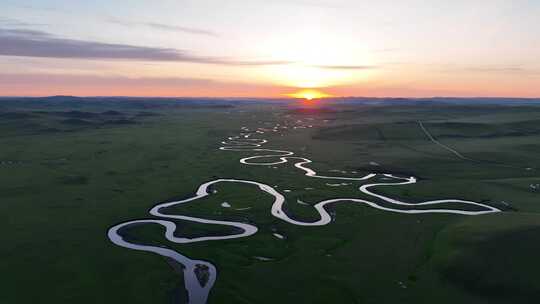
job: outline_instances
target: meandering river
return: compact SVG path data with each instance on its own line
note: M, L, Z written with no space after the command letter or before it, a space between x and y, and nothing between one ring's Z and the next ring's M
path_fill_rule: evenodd
M212 220L176 214L168 214L164 210L170 207L190 203L213 194L209 189L213 185L221 183L239 183L251 185L272 196L274 200L270 210L271 215L291 224L303 226L320 226L329 224L332 218L325 208L327 204L342 203L363 204L384 211L407 214L432 213L445 213L467 215L479 215L501 211L497 208L477 202L455 199L445 199L414 203L409 203L374 192L375 187L402 186L416 183L417 179L413 176L405 177L396 176L390 173L384 174L371 173L360 177L330 176L318 175L316 171L306 166L313 161L303 157L295 156L294 152L283 150L266 149L261 147L269 142L265 139L251 138L251 136L264 134L268 129L259 128L253 131L243 126L240 134L224 141L219 149L223 151L246 152L253 152L259 155L241 158L239 162L245 165L266 166L276 166L290 162L307 177L332 180L345 180L351 182L364 182L379 176L392 182L376 183L369 183L359 186L358 190L369 196L385 202L385 206L373 201L351 197L340 198L325 200L317 203L312 207L319 213L319 218L310 222L301 221L290 217L283 209L286 199L276 188L258 181L224 178L211 181L201 184L192 197L182 200L162 203L155 206L148 212L156 218L128 221L115 225L108 230L108 237L115 244L129 249L154 253L181 265L189 304L203 304L207 302L209 294L217 278L218 273L217 269L211 262L207 261L192 259L166 247L137 244L126 240L122 235L122 229L138 225L154 224L165 227L165 237L168 241L180 244L209 241L215 241L247 237L257 233L258 229L255 225L240 222ZM189 238L176 236L177 225L172 220L179 220L211 225L221 225L233 227L238 233L216 236L208 236ZM439 205L449 203L460 204L464 206L473 206L480 211L474 211L458 209L435 208ZM428 209L417 209L426 206L432 206Z

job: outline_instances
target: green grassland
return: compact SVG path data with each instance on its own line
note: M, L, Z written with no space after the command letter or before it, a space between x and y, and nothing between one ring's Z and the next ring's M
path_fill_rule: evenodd
M159 256L118 247L107 240L106 229L119 222L149 217L148 210L157 203L191 196L201 183L218 178L232 178L258 181L287 191L286 211L294 218L313 221L317 215L312 207L296 203L298 199L310 204L329 198L354 197L373 200L357 191L357 184L329 188L326 181L306 177L289 163L274 167L244 166L237 160L255 153L219 151L220 141L239 133L242 126L253 128L279 124L292 126L299 120L314 127L262 134L269 142L264 148L289 150L315 161L309 165L323 175L337 175L330 170L389 173L420 178L417 184L398 187L379 187L376 191L412 202L449 198L476 200L505 210L499 214L479 216L440 214L407 215L386 212L358 204L337 204L329 207L336 220L324 227L303 227L291 225L269 215L272 197L247 184L216 184L217 193L188 205L171 208L166 212L254 223L260 229L255 236L231 240L180 245L167 242L159 226L142 225L126 229L125 237L143 244L165 245L193 258L211 261L219 271L208 303L534 303L540 301L540 287L536 275L540 269L540 188L530 187L540 183L540 106L530 105L345 104L323 104L306 109L289 103L207 101L203 102L75 100L66 97L60 100L0 100L0 219L2 235L0 274L0 303L180 303L185 296L182 276ZM227 227L178 222L179 234L193 236L235 232ZM471 160L464 160L432 142L418 125L419 120L438 141L458 151ZM285 236L284 241L271 235L276 232ZM225 200L232 208L220 207ZM264 262L254 257L271 258Z

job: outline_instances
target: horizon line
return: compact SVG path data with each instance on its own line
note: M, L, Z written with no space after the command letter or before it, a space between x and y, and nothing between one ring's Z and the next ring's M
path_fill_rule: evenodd
M272 100L302 100L305 98L291 97L286 96L280 97L261 97L239 96L158 96L114 95L68 95L59 94L55 95L0 95L0 98L48 98L61 97L84 98L135 98L140 99L144 98L163 99L249 99ZM536 100L540 100L540 96L536 97L522 97L500 96L431 96L427 97L411 96L401 96L397 97L385 96L356 96L333 96L313 99L315 100L348 99L359 99L363 98L368 99L515 99Z

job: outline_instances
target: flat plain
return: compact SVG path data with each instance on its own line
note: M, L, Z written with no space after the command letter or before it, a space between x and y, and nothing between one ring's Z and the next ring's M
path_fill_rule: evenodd
M455 214L405 214L390 212L355 203L339 203L328 206L333 222L321 227L304 227L290 224L269 214L273 198L248 184L216 184L214 194L191 204L173 207L169 212L218 220L252 223L259 231L246 238L185 244L168 242L160 225L138 225L126 230L124 236L132 242L169 248L191 258L213 262L218 272L207 303L530 303L540 301L540 284L536 277L540 269L540 105L539 101L501 102L494 100L333 100L310 103L262 100L164 100L55 97L30 99L0 99L0 224L3 232L0 303L183 303L187 299L182 272L158 255L117 247L106 237L109 227L130 220L152 218L147 212L158 203L191 197L202 183L220 178L251 180L270 185L286 197L285 210L292 218L314 222L319 217L312 205L325 199L342 198L373 199L358 190L362 182L342 182L310 178L289 163L273 166L245 166L238 161L255 153L219 150L221 142L246 130L269 130L251 137L268 140L264 148L291 151L314 162L309 165L321 175L352 176L373 173L417 177L417 183L401 187L377 187L377 193L414 203L449 198L480 202L503 211L491 214L470 216ZM178 236L195 237L236 233L228 227L176 221Z

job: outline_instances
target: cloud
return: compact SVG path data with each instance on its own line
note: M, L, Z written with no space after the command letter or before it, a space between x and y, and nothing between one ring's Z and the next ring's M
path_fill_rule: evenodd
M85 85L90 86L134 86L175 86L179 87L200 86L205 86L213 84L218 82L210 79L192 78L164 77L134 77L112 76L79 75L69 74L0 74L0 82L4 85L36 84L40 84L69 86Z
M208 30L190 27L171 25L161 23L153 22L132 22L118 19L114 18L109 18L108 21L115 24L132 27L133 26L145 26L150 28L155 29L166 31L179 32L197 35L203 35L213 37L219 37L218 33Z
M0 28L0 55L49 58L94 59L106 59L152 61L168 61L237 66L252 66L290 64L290 62L284 61L238 60L226 58L197 56L182 50L167 48L147 47L122 44L106 43L57 37L42 31L22 29L4 29Z
M452 66L446 67L441 70L444 72L453 73L457 72L459 73L463 72L474 73L500 74L526 75L540 75L540 70L529 67L524 67L520 65L472 65L470 66Z
M183 32L191 34L205 35L210 36L216 37L220 36L217 33L207 30L188 27L184 27L172 25L163 24L159 23L150 22L148 23L144 23L144 25L157 29L172 31Z
M473 72L478 72L497 73L503 72L508 73L518 73L527 72L527 70L521 67L511 66L505 66L501 67L469 67L465 68L466 71Z
M340 70L367 70L378 69L379 67L380 66L360 65L316 65L311 67L314 67L323 69Z
M41 31L17 29L0 29L0 54L11 56L42 57L56 58L115 59L163 60L194 60L190 56L178 51L170 49L142 47L119 44L113 44L70 39L58 38Z
M231 96L240 97L264 97L281 96L289 89L268 84L240 82L229 82L211 79L174 77L137 77L82 75L78 74L52 74L48 73L18 74L0 72L0 95L9 96L39 96L62 95L93 96L176 96L209 97Z
M0 17L0 24L1 26L20 27L38 26L42 26L47 24L36 23L32 23L21 21L17 19L2 17Z

